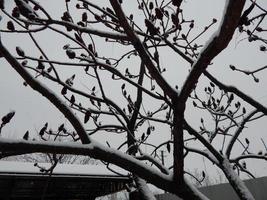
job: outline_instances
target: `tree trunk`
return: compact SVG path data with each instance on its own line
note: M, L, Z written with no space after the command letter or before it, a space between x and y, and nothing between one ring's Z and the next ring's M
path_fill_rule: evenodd
M149 188L145 180L138 177L135 177L134 179L138 189L139 195L139 199L142 200L156 200L156 199L152 192Z

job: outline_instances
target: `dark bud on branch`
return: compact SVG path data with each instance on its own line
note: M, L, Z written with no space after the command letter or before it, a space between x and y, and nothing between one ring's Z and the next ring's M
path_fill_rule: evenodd
M63 50L65 50L69 49L70 45L71 44L67 44L63 46Z
M37 69L44 70L45 68L45 66L43 62L42 61L38 61L38 64ZM42 58L41 56L40 59Z
M12 111L10 112L6 115L3 117L2 118L2 125L4 125L10 122L10 121L13 117L15 115L15 111Z
M258 78L254 76L254 80L257 84L259 81L259 79Z
M234 95L231 93L227 103L230 104L234 99Z
M173 5L178 7L179 8L182 2L182 0L172 0L172 3Z
M154 25L150 20L146 19L145 20L145 24L148 30L148 31L151 35L155 35L159 33L159 29L154 26Z
M66 83L66 84L71 87L73 84L73 82L75 78L75 74L74 74L64 82Z
M263 52L267 51L266 46L262 46L264 45L260 46L260 51L264 51Z
M62 17L60 18L64 21L71 22L71 17L69 13L70 12L65 11L67 12L64 12Z
M19 56L24 57L25 57L25 53L20 47L16 47L16 51Z
M73 94L70 99L70 100L71 105L72 107L75 102L75 98Z
M109 59L106 59L106 64L111 65L111 63Z
M234 71L235 70L236 70L235 66L233 65L229 65L230 69Z
M91 112L89 111L88 110L85 114L84 121L84 123L87 123L89 120L91 116Z
M98 22L102 20L100 16L96 14L94 16L95 18Z
M24 140L28 140L29 138L29 131L28 131L24 134L23 138Z
M126 89L125 88L125 84L123 83L121 87L122 90Z
M150 135L151 133L151 128L149 126L147 129L146 135Z
M34 20L37 16L38 18L38 16L33 9L28 3L29 2L27 2L23 0L15 0L15 2L17 6L20 13L25 17L30 20Z
M40 7L39 5L34 5L33 10L37 11L41 8Z
M144 141L145 139L145 134L143 133L141 137L141 141Z
M261 32L264 30L260 27L258 27L257 26L256 31Z
M26 66L28 63L28 61L27 60L23 60L21 63L22 66Z
M88 9L89 7L87 2L84 2L83 5L84 8Z
M248 146L250 142L248 139L249 138L245 138L245 142L246 142Z
M130 20L133 21L133 14L130 14L129 17Z
M71 49L67 49L66 52L67 55L70 59L74 59L76 57L76 53L72 50Z
M215 87L214 83L210 82L210 86L214 88Z
M64 123L62 124L58 127L58 132L60 132L64 130L65 128L64 127Z
M40 130L39 135L42 136L43 136L48 127L48 123L46 122L43 128Z
M107 146L110 147L111 147L108 141L106 141Z
M63 21L72 22L71 16L70 16L69 12L65 11L67 12L64 12L62 17L61 18ZM72 31L72 28L66 25L67 32L68 31Z
M14 25L12 21L8 21L7 24L7 29L11 31L14 31L15 29Z
M12 11L12 16L16 18L19 18L20 14L18 7L15 7Z
M88 47L89 50L94 53L93 45L91 44L89 44Z
M247 167L246 162L243 162L242 165L242 166L245 170Z
M203 179L207 176L206 175L204 171L202 171L202 175Z
M85 11L82 15L82 20L83 22L87 22L88 18L87 13Z
M63 95L66 95L67 93L67 87L64 86L61 91L62 96Z
M81 36L76 33L74 33L74 35L77 41L81 43L81 44L85 44Z
M194 22L192 22L191 21L190 26L191 29L194 28Z
M163 11L162 13L161 9L157 8L155 10L156 17L160 20L164 19L163 18Z
M54 68L50 67L47 69L47 73L50 73L53 69Z
M154 7L154 6L153 2L150 2L149 4L149 8L151 11Z

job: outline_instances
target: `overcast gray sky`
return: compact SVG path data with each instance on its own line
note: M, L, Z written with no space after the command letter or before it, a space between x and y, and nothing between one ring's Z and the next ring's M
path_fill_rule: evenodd
M0 116L4 115L10 111L15 110L16 114L12 122L3 129L3 136L8 137L21 138L28 129L33 136L48 120L50 126L55 128L67 120L43 97L28 87L23 86L23 81L9 65L2 58L0 61ZM235 33L233 40L227 49L214 60L208 70L225 83L235 85L267 106L267 95L266 84L267 86L266 72L259 74L260 82L256 84L252 78L239 73L230 73L229 64L231 64L249 69L254 69L266 65L266 52L262 52L258 51L260 43L256 43L253 46L247 43L239 33ZM187 0L183 5L184 15L189 19L195 19L195 26L196 31L209 24L214 17L220 20L225 1L219 0L205 0L199 1ZM168 68L165 77L172 85L181 85L185 79L189 68L188 64L169 51L165 51L160 61L162 66ZM63 53L59 51L65 43L60 37L47 31L46 33L37 35L41 45L47 52L49 57L64 60L65 58ZM251 138L251 147L257 151L264 148L259 138L263 138L267 142L267 137L266 118L256 123L249 125L249 129L243 137L247 137L253 134ZM2 41L13 53L16 46L21 46L26 52L30 52L34 55L39 55L32 47L30 40L20 34L1 34ZM63 6L64 0L60 1L46 0L41 2L55 18L60 18L62 14L58 9ZM200 113L196 112L192 108L188 108L186 117L190 121L197 127L199 126L199 119ZM257 176L267 175L267 162L257 161L257 172L253 170ZM202 158L192 158L188 163L188 168L193 169L198 167L203 168L203 163ZM116 46L110 46L107 48L104 44L101 53L115 55L119 51ZM216 29L217 26L213 26L199 41L203 44ZM127 1L127 7L124 8L126 13L132 12L133 5L133 1ZM76 68L69 68L65 75L67 77L76 72ZM267 8L267 0L257 0L263 7ZM1 30L6 28L6 20L4 19L0 25ZM77 84L81 87L87 82L84 80L79 80ZM6 1L6 6L9 10L13 1ZM105 1L94 1L106 5L110 5ZM198 89L204 88L206 84L200 83ZM53 84L54 89L58 92L59 88ZM160 132L168 131L163 128L158 130ZM130 66L135 65L132 63L126 63ZM116 100L116 95L111 98ZM163 140L160 136L157 140ZM126 139L122 137L120 140ZM204 83L206 83L203 77Z

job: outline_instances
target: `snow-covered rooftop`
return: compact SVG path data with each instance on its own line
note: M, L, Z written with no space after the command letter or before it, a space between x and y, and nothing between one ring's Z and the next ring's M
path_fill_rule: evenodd
M73 164L57 164L52 174L78 175L88 175L99 176L97 175L104 176L116 176L117 174L108 169L105 165L99 165L101 164L95 165L89 164L85 165ZM34 166L34 163L27 162L5 161L0 161L0 173L40 173L41 175L40 168ZM111 169L122 174L127 175L126 171L120 168L112 166ZM52 165L49 163L38 163L38 165L44 167L44 168L48 168Z

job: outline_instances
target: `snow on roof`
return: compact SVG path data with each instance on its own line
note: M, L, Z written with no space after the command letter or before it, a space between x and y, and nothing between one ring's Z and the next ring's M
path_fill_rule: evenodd
M104 165L95 165L89 164L85 165L73 164L57 164L53 172L53 174L57 174L78 175L91 175L95 176L99 175L106 176L116 176L117 174L111 171ZM27 162L5 161L0 161L0 173L39 173L41 174L40 170L38 167L34 166L34 163ZM115 166L112 166L111 169L122 174L127 175L127 172L124 170ZM38 163L38 165L44 167L44 168L48 168L52 165L49 163Z

